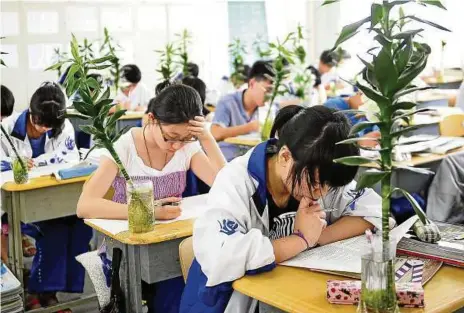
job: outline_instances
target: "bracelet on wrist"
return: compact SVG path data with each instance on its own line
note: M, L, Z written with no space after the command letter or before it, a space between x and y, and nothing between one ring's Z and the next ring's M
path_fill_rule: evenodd
M297 231L294 231L293 235L295 235L301 238L305 241L307 248L306 246L306 250L311 248L311 245L310 247L309 243L302 232L299 230L295 230Z

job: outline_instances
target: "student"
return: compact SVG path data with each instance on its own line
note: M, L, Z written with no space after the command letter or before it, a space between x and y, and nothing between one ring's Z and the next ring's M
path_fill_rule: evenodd
M323 105L327 100L327 96L326 91L323 85L322 84L321 76L320 72L313 66L311 65L306 69L310 70L314 78L314 82L312 92L310 105L312 106L317 105Z
M339 77L336 70L337 62L335 53L330 50L324 50L321 55L319 61L318 69L321 74L321 81L324 87L328 89L331 83L336 83Z
M180 84L175 84L166 88L150 101L148 112L148 123L142 128L133 128L119 139L115 145L115 149L128 173L135 180L148 179L153 182L155 199L159 199L163 202L178 201L185 189L187 172L190 168L195 175L210 187L219 171L225 165L225 161L216 142L206 127L202 113L202 104L199 95L193 88ZM90 180L85 185L77 206L77 213L80 218L87 218L127 219L128 214L126 200L126 184L124 179L119 173L118 167L109 154L105 152L102 157L98 168ZM183 281L180 277L174 287L157 288L156 296L161 298L162 292L172 292L169 297L171 304L166 298L166 306L177 308L183 286ZM179 206L165 206L155 208L155 219L172 219L177 217L181 214ZM112 201L103 198L111 185L115 190ZM169 312L166 308L159 312Z
M120 90L114 101L119 104L121 108L130 111L145 111L149 102L152 97L152 93L141 81L142 77L140 69L136 65L132 64L129 64L122 67L121 71Z
M76 256L87 251L92 232L81 220L72 216L27 225L23 228L24 232L35 239L37 252L33 260L28 286L27 309L36 309L58 303L55 292L82 293L84 284L84 268L75 260ZM74 141L74 131L70 122L65 119L66 98L59 85L52 82L48 82L41 85L32 96L29 108L20 114L15 114L1 122L17 145L18 151L23 151L30 160L30 165L37 166L42 166L80 160ZM11 154L6 142L2 142L4 161L10 161ZM70 312L70 310L62 310L58 312Z
M268 62L262 61L255 62L250 70L248 81L248 89L234 92L223 97L217 104L211 128L211 132L217 141L222 141L227 138L243 135L259 131L259 127L258 108L264 106L267 97L272 91L272 83L271 78L274 77L274 72ZM236 145L220 142L220 147L226 158L229 161L240 155L240 149Z
M219 174L211 189L208 201L208 212L195 221L193 236L193 247L195 258L190 269L185 289L182 297L180 313L254 312L256 301L232 290L232 282L247 274L253 274L272 270L276 264L285 261L310 248L363 234L368 229L381 226L381 198L369 188L356 192L354 179L358 168L334 163L333 159L360 154L354 145L335 145L340 141L348 138L349 124L344 116L322 106L308 108L289 106L278 112L271 135L278 133L278 138L263 142L243 156L228 164ZM326 213L322 209L337 209Z

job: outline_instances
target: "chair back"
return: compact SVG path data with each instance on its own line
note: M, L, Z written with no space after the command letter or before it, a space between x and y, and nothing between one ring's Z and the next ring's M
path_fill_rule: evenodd
M192 237L188 237L181 242L179 246L179 253L181 269L183 275L184 281L186 281L188 274L190 268L194 258L193 246L193 242Z
M456 137L463 137L464 135L464 114L455 114L447 116L440 122L439 126L441 136Z

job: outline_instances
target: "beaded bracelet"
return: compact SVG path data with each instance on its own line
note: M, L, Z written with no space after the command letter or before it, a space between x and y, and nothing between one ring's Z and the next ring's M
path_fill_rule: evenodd
M310 247L309 243L306 239L302 232L299 230L296 231L292 234L295 235L303 239L305 242L307 246L307 249L311 248Z

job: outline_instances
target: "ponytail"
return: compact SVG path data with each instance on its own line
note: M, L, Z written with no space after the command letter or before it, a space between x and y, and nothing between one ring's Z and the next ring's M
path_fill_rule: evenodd
M303 110L303 107L298 105L290 105L281 109L278 113L274 121L270 134L270 138L276 138L276 136L285 124L301 111Z

